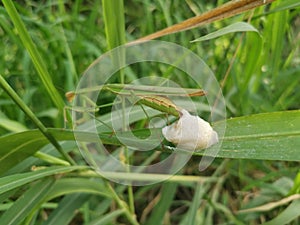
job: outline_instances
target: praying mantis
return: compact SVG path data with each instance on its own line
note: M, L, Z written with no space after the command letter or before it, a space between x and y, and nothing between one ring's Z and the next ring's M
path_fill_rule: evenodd
M65 94L68 101L72 102L76 95L82 96L85 100L91 107L89 108L82 109L75 107L71 108L72 110L79 111L85 110L86 111L94 112L98 111L101 107L110 106L113 104L106 104L101 106L97 106L86 94L88 93L95 92L100 90L109 92L119 96L123 96L132 97L134 104L138 104L147 106L151 108L159 111L168 115L172 115L176 117L176 118L180 117L180 112L181 108L174 103L169 97L191 97L202 96L207 95L205 91L201 89L185 88L169 87L151 86L142 85L124 84L107 84L105 85L98 86L77 90L76 92L72 91Z
M127 97L132 100L132 105L140 105L149 122L151 117L148 114L147 110L145 110L143 106L147 106L153 109L157 110L161 112L166 116L171 115L177 119L182 116L182 108L174 103L170 98L173 97L180 97L187 98L192 97L203 96L207 93L201 89L183 88L172 87L150 86L142 85L120 84L107 84L100 86L96 86L92 88L80 89L75 92L67 92L66 97L70 103L73 101L75 97L82 97L86 102L89 107L81 108L76 107L71 108L72 110L89 113L89 118L93 118L98 121L112 132L110 135L113 135L119 129L117 128L116 130L112 120L116 120L113 116L106 122L91 114L95 113L100 110L100 108L108 106L113 106L114 103L97 106L95 102L87 96L92 92L96 92L98 94L100 90L105 92L109 92L122 98ZM82 124L88 121L83 118L76 122ZM138 118L134 118L136 123L139 119ZM160 137L155 137L158 139ZM168 116L167 119L168 122Z
M91 109L87 110L90 112L96 112L104 105L98 106L84 94L100 90L107 91L116 95L121 96L121 102L117 102L122 104L122 102L124 97L129 96L133 98L133 105L139 104L143 110L150 123L150 118L143 106L144 105L168 115L172 115L179 120L172 124L163 128L159 133L155 132L156 138L158 140L162 140L159 136L163 135L166 140L172 143L188 150L203 149L215 144L218 143L218 135L212 128L209 123L200 118L200 117L189 114L187 110L176 105L169 97L174 96L188 97L203 96L207 93L201 89L167 87L149 86L122 84L109 84L101 86L85 89L81 89L74 92L70 92L66 93L67 100L71 101L78 95L82 95L90 104L94 106L94 111ZM115 135L119 132L124 132L124 123L120 130L113 125L120 125L120 122L113 122L117 120L111 113L110 121L113 126L109 125L103 121L99 120L95 115L91 117L112 130L110 136ZM144 145L143 140L137 141L132 141L132 138L130 141L130 146L135 148L138 143L139 148ZM125 124L125 126L131 127L131 122ZM124 110L125 105L122 105L121 111ZM114 106L115 102L109 105ZM139 119L135 118L136 123ZM123 119L125 115L123 111Z

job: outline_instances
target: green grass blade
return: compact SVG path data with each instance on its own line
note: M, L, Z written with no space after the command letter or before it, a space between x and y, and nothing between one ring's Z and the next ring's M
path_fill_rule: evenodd
M62 225L69 224L69 222L73 219L76 214L76 210L80 208L86 201L88 201L91 196L90 194L84 194L81 193L77 194L72 194L64 197L59 204L58 208L55 209L50 215L47 221L42 224L45 225Z
M105 25L106 36L108 47L108 51L121 45L125 44L125 29L124 8L124 4L123 0L103 0L103 17ZM117 52L111 55L113 64L118 68L124 68L125 62L125 49L122 50ZM128 186L128 198L130 211L134 214L134 204L132 187ZM118 73L120 83L125 84L125 74L123 69L121 69ZM125 100L122 103L122 109L123 119L125 117ZM127 148L123 148L125 149L124 154L128 163L129 161L128 152ZM126 125L125 118L122 122L122 129L126 131ZM130 214L126 213L127 217L130 218ZM135 224L135 219L131 222Z
M2 224L11 225L17 225L21 223L35 208L42 204L49 191L50 191L52 186L54 182L54 178L48 178L38 183L37 183L33 186L20 197L0 218L0 220Z
M57 197L76 193L86 193L99 195L111 198L110 193L106 191L106 190L102 180L94 180L86 178L62 178L57 181L54 185L52 189L48 194L47 199L50 200Z
M59 165L68 166L71 164L66 161L50 155L42 152L36 152L34 155L35 157L40 159L53 165Z
M300 161L299 147L300 145L300 110L290 111L260 114L249 116L235 118L227 120L227 128L220 152L218 153L218 157L227 158L275 160ZM35 130L20 133L8 135L0 138L0 145L3 147L0 152L0 160L1 166L0 168L2 172L8 169L39 149L47 142L40 132ZM161 129L143 129L134 131L135 136L141 139L141 143L146 147L147 145L152 146L153 140L147 141L142 138L149 137L149 132L156 132L158 140L161 134ZM53 129L48 130L58 141L69 140L74 141L74 132L69 130ZM104 144L117 145L121 145L120 141L110 132L106 133L100 133L99 136ZM98 141L94 134L85 132L76 133L76 137L80 137L77 141L93 142ZM132 140L130 132L118 132L118 136L134 147L139 144L136 139ZM203 155L204 151L193 153L196 155ZM213 126L216 130L218 127L218 122Z
M203 184L199 183L198 183L196 187L194 196L193 201L189 209L188 215L187 218L187 225L193 225L195 223L196 219L196 215L199 208L201 202L202 202L204 194L205 194L204 192L205 190Z
M38 128L45 137L58 151L69 163L74 165L75 163L71 157L66 153L64 151L60 145L54 137L49 133L47 129L43 124L30 109L10 86L0 74L0 85L4 90L12 99L22 110L32 121Z
M5 193L9 191L34 181L40 179L53 175L57 174L66 173L76 170L84 169L88 167L80 166L65 167L59 166L52 166L54 167L39 170L31 172L24 173L11 175L6 177L1 177L0 180L0 194Z
M231 24L228 26L220 29L214 32L208 34L202 37L196 39L190 42L197 42L204 41L216 38L230 33L239 32L254 32L259 33L257 29L250 24L245 22L236 22L238 23Z
M125 28L124 11L124 7L123 0L103 0L103 11L105 27L107 42L108 46L108 50L110 50L125 43Z
M124 5L123 0L103 0L103 16L105 27L107 46L108 44L108 51L121 45L125 44L125 28L124 9ZM117 66L117 68L122 68L125 63L125 54L124 50L115 53L115 54L111 55L113 64ZM118 71L120 79L120 83L124 83L125 81L124 70Z
M285 47L283 46L285 45L284 41L286 37L285 37L288 21L288 11L282 11L275 14L269 15L272 19L268 21L272 26L271 30L268 30L272 32L270 33L269 34L270 40L269 47L269 51L273 53L269 55L272 58L268 58L267 60L269 63L271 76L275 81L275 79L279 74L280 68L282 63L283 63L281 58L283 54L281 54ZM276 3L274 3L274 4L276 8Z
M113 197L113 198L118 206L120 208L124 210L124 215L127 219L132 225L139 225L139 222L138 224L137 219L134 213L130 208L127 203L123 201L118 195L115 191L113 187L107 182L106 181L107 187L107 188L110 192ZM127 191L131 190L127 188Z
M48 94L54 103L61 113L62 114L63 114L64 106L64 101L55 88L51 79L51 77L47 70L46 65L44 61L40 55L34 43L25 27L25 26L20 17L15 7L13 2L10 0L4 0L2 1L8 13L16 28L21 39L23 44L29 53L29 54L41 80L43 84L46 89Z
M290 189L289 194L289 195L298 194L300 193L300 173L299 171L294 180L294 184L292 188Z
M33 155L49 142L45 137L41 135L40 131L35 130L34 133L23 133L23 132L15 134L11 134L6 136L0 137L0 145L2 145L0 152L0 163L1 165L0 170L0 174L4 173L14 166L21 162L27 158Z
M248 97L249 96L249 92L255 93L257 91L258 85L261 83L254 83L250 85L249 84L253 78L253 74L255 74L257 66L260 61L257 52L261 52L262 50L263 40L260 36L255 33L251 32L253 33L247 33L245 40L245 47L248 51L240 51L241 55L237 57L240 58L246 58L247 60L245 64L243 66L242 71L240 71L241 75L236 77L238 84L237 84L239 91L239 98L241 102L245 102L242 107L241 113L246 113L246 115L248 111L244 108L250 108L251 105L250 100ZM259 80L258 75L257 76L257 80ZM255 45L252 44L255 43Z
M98 225L109 224L113 224L113 223L116 219L116 218L124 213L124 210L120 210L122 209L118 210L114 210L113 212L109 213L108 212L105 216L101 216L97 219L96 219L86 225Z
M300 6L300 2L297 0L284 0L286 1L281 1L276 7L272 9L270 13L272 13L285 10L293 9Z
M0 114L0 127L1 127L9 131L14 132L20 132L28 130L22 123L12 120L11 120L5 116L1 113Z
M294 111L288 111L259 114L235 118L226 120L226 133L222 145L221 150L218 154L219 157L230 158L260 159L265 160L277 160L300 161L300 156L299 152L300 146L300 110L296 110ZM219 126L216 122L215 127Z
M154 209L153 207L152 213L150 217L145 224L146 225L150 225L154 224L158 225L163 224L163 219L170 207L172 203L174 197L176 193L177 187L179 185L172 183L166 183L162 186L161 195L160 193L161 198L160 198L159 202L156 203Z

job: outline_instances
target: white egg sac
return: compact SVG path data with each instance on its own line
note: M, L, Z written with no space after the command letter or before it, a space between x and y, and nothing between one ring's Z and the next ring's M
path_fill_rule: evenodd
M198 116L194 116L182 108L181 112L181 116L179 120L169 126L164 127L162 130L164 137L170 142L177 145L178 149L179 148L190 150L197 150L207 148L218 142L218 136L217 132L213 130L209 123L202 119Z

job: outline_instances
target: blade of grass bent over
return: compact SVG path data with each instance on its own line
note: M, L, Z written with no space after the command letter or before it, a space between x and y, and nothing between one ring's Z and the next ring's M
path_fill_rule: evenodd
M230 24L230 25L220 29L216 31L201 37L196 39L190 42L195 42L204 41L219 37L229 33L240 32L245 32L249 31L258 33L259 34L258 30L250 24L249 23L241 22L236 22L238 23Z
M191 29L199 26L217 21L223 19L234 16L236 15L266 4L267 4L272 2L276 0L241 0L237 1L233 0L226 3L216 8L202 14L198 16L191 18L179 23L141 38L129 43L130 44L141 42L158 38L167 35Z
M85 170L89 168L86 166L52 166L50 167L41 169L30 172L21 173L7 176L3 177L0 178L0 195L4 193L8 192L14 189L18 188L35 181L43 179L50 176L59 175L76 171Z

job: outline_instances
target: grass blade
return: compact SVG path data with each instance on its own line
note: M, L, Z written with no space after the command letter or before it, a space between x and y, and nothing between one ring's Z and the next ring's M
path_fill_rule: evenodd
M225 158L245 158L250 159L275 160L300 161L299 147L300 145L300 110L288 111L259 114L235 118L227 120L227 128L220 152L218 153L218 157ZM0 151L0 156L1 170L7 170L9 166L19 163L18 159L23 159L29 156L27 154L24 158L24 152L28 152L28 154L32 154L31 149L37 145L40 147L47 143L40 132L35 130L20 133L8 135L4 137L0 138L0 144L4 150ZM159 139L162 129L142 129L134 131L134 135L141 139L141 143L146 147L147 145L152 146L153 140L146 141L142 138L148 137L150 132L156 132ZM59 141L68 140L74 141L74 132L69 130L53 129L48 129L51 134ZM109 132L98 134L104 144L117 145L122 145L116 136ZM93 142L98 141L92 133L85 132L76 133L76 137L81 137L76 141ZM118 137L121 137L133 146L137 146L137 139L132 140L130 131L118 133ZM24 140L32 140L23 146L23 150L17 146L22 146ZM193 153L196 155L203 155L204 151ZM217 130L219 123L215 123L213 127ZM169 151L169 147L163 150ZM7 161L8 157L12 162Z
M300 2L297 0L287 0L280 2L277 6L270 11L270 13L286 10L293 9L300 6Z
M40 131L48 140L69 163L74 165L75 163L71 157L66 153L65 153L60 145L54 137L49 133L47 129L43 124L35 115L30 109L10 86L0 74L0 86L2 86L5 91L12 99L22 110L33 122L38 128Z
M163 219L169 209L171 205L176 192L177 188L178 185L173 183L165 183L162 187L161 193L160 195L161 197L158 203L156 203L154 208L150 217L145 224L146 225L150 225L154 224L158 225L163 224Z
M55 88L51 79L51 77L47 70L46 65L39 53L34 43L25 27L25 26L20 17L15 7L13 2L10 0L4 0L2 1L8 13L16 28L21 39L23 44L29 53L33 63L43 84L46 89L48 94L54 103L61 113L62 114L63 114L64 106L64 101Z
M61 167L63 166L57 167L53 166L53 167L40 170L36 171L19 174L12 175L5 177L0 178L0 194L4 193L24 185L36 180L39 179L49 176L57 174L70 172L75 170L88 168L83 166Z
M211 33L208 34L202 37L196 39L190 42L195 42L204 41L216 38L230 33L239 32L254 32L259 33L257 29L250 24L249 23L241 22L236 22L238 23L231 24L228 26Z
M300 161L299 146L300 148L300 113L299 109L294 111L277 112L271 113L266 113L228 119L226 125L227 128L221 150L218 155L219 157L232 158L241 158L269 160L277 160Z
M124 0L103 0L103 12L105 27L107 43L108 43L108 51L121 45L125 44L125 30L124 7ZM117 66L117 68L121 68L125 65L125 49L122 49L120 52L118 51L114 54L111 55L113 64ZM133 191L131 186L128 186L128 196L129 206L131 213L134 213L134 208ZM125 84L125 74L123 68L118 73L120 83ZM125 103L126 102L122 101L122 110L123 118L125 117ZM128 150L125 148L124 155L128 163L129 161ZM126 131L126 123L124 119L123 119L122 124L122 129ZM125 213L128 219L132 219L130 213ZM134 224L137 222L133 219L132 223Z
M103 9L105 28L108 47L109 51L110 50L125 43L125 26L124 13L124 9L123 0L103 0Z
M113 224L113 223L116 219L116 218L124 213L124 210L116 210L112 212L105 215L106 216L101 216L97 219L96 219L86 225L98 225L109 224Z
M57 197L65 195L73 194L78 193L86 193L99 195L104 196L110 198L109 192L107 192L103 183L103 180L99 180L99 179L95 180L87 178L64 178L57 180L52 189L48 194L47 199L50 200Z
M189 209L189 210L187 218L187 223L185 224L192 225L195 223L196 219L196 215L199 208L201 201L202 203L204 192L204 186L200 183L198 183L196 187L195 193L194 196L193 201Z
M47 221L42 224L45 225L62 225L69 224L69 223L76 214L75 211L81 207L86 201L88 201L91 196L90 194L86 194L78 193L80 194L75 194L69 195L64 197L57 208L51 213Z
M51 189L52 184L53 186L54 179L52 178L49 178L37 183L24 193L24 195L17 200L1 217L0 220L2 224L11 225L17 225L21 222L37 207L41 204Z
M4 115L5 114L0 113L0 127L1 127L9 131L14 132L20 132L28 130L22 123L12 120L11 120Z

